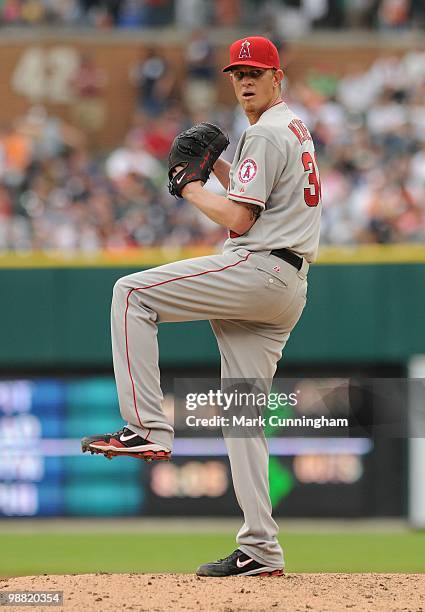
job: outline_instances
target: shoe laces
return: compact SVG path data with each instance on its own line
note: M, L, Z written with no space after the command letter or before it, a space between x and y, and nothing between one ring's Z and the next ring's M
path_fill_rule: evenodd
M236 550L226 557L222 559L218 559L217 562L230 561L232 561L236 558L243 552L238 549L236 549Z
M115 432L106 434L107 435L113 437L118 437L124 433L124 429L125 430L129 428L125 427L125 426L119 430Z

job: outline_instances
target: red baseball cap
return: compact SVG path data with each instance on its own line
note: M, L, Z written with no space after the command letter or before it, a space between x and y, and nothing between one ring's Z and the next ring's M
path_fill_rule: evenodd
M245 65L263 68L271 68L280 69L280 61L279 54L276 47L269 39L259 36L254 36L245 38L235 41L230 47L230 64L223 68L223 72L229 71L235 66L247 64Z

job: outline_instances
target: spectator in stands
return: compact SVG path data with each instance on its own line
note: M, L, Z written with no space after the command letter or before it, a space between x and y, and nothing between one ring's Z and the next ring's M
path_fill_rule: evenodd
M21 13L22 9L21 4L19 0L5 0L1 8L1 19L3 23L7 25L15 23L20 23L21 19Z
M32 150L30 137L17 128L16 130L16 123L14 127L4 126L0 131L0 181L9 186L19 186L24 182L30 163Z
M118 16L117 25L123 27L129 27L133 28L140 27L143 17L143 2L140 0L122 0L119 11Z
M105 71L99 68L93 56L89 53L81 53L76 71L71 81L71 86L73 90L75 100L73 106L73 121L78 128L84 131L92 145L96 145L96 136L103 127L106 119L106 110L104 96L107 80Z
M346 26L356 28L364 28L371 29L374 25L374 14L376 11L377 0L349 0L345 6L345 17L344 22Z
M415 28L425 28L425 13L423 4L423 0L411 0L411 8L412 26Z
M408 137L406 130L408 120L407 109L405 105L399 102L391 90L384 89L375 103L368 111L366 115L366 120L368 128L372 136L378 144L387 149L387 155L391 155L400 150L405 148Z
M409 23L411 4L410 0L381 0L378 10L378 22L380 27L385 30L403 29L407 27Z
M130 72L130 80L137 90L137 109L146 113L152 116L156 116L165 111L169 103L175 82L175 77L165 57L160 52L153 48L149 48L146 53L142 55L140 59Z
M173 19L173 5L172 0L122 0L120 8L118 12L118 17L117 24L122 27L147 27L164 26L172 23Z
M185 94L185 104L190 113L205 112L210 112L215 105L217 88L216 85L216 71L214 49L205 30L201 29L197 29L192 32L186 48L186 64L187 68L186 81L183 90Z
M86 7L86 11L90 23L99 28L110 28L118 23L122 2L122 0L84 0Z
M152 27L165 26L172 23L174 15L174 4L173 0L143 0L143 9L141 25L147 27Z
M41 0L29 0L22 5L21 14L21 18L23 22L28 24L33 25L40 23L46 17L46 13L45 8Z
M218 26L225 27L237 27L241 22L241 4L240 0L215 0L214 4L215 18L215 22Z
M179 28L190 30L205 26L205 24L209 21L210 15L210 5L204 0L175 0L175 25Z
M27 113L17 121L17 129L21 137L23 136L31 140L31 148L33 157L39 160L49 159L59 155L70 147L80 146L85 144L85 137L84 133L56 117L48 115L45 107L41 105L30 107Z
M177 133L173 122L171 122L165 113L162 117L157 117L151 121L144 134L144 138L146 150L157 159L165 163L168 157L172 143Z
M349 66L346 74L340 81L337 87L337 98L341 105L352 112L363 112L370 108L379 92L379 83L374 79L369 78L368 72L363 69L359 63L354 63Z
M159 162L151 155L146 150L145 142L143 136L134 132L130 132L127 137L124 146L117 149L111 153L106 162L106 172L108 177L118 183L125 181L129 175L140 175L153 181L163 174L163 168Z
M424 204L425 209L425 139L420 149L410 158L409 165L409 176L411 181L412 187L417 189L420 192L422 192L422 196L421 200Z

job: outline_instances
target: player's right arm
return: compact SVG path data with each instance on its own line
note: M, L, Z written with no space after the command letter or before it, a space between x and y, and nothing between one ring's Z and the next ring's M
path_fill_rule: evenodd
M252 226L258 218L258 213L255 206L250 205L234 201L205 189L200 181L195 181L185 185L182 190L182 194L185 199L194 205L202 212L213 221L240 235L245 234Z
M227 190L229 185L229 175L231 164L223 159L219 158L214 165L213 170L215 175L223 187Z

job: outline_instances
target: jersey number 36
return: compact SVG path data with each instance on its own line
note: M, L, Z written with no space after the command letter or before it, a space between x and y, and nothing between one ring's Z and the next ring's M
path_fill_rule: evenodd
M317 167L317 163L309 152L304 152L302 155L302 162L305 172L308 172L308 179L309 187L304 189L304 195L305 203L310 207L315 207L319 204L321 197L321 185Z

